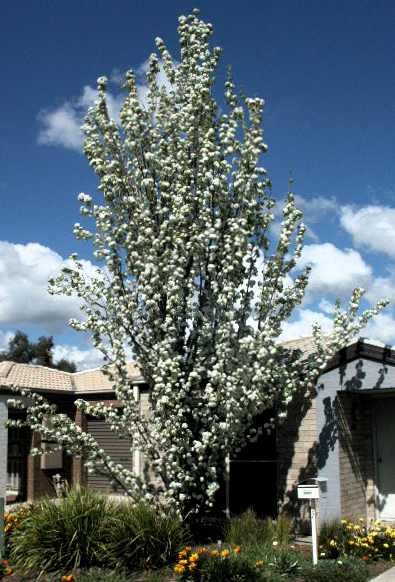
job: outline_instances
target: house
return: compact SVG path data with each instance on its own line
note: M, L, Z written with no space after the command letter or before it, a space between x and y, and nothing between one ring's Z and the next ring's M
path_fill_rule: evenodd
M358 339L336 354L318 380L312 392L296 393L289 406L286 418L270 436L265 435L226 462L225 481L216 501L216 511L237 513L252 505L261 514L285 511L294 516L301 528L308 523L308 504L297 497L297 484L319 478L320 486L319 513L321 518L340 517L395 520L395 348L365 339ZM29 453L31 446L51 447L51 443L40 443L40 436L25 428L4 429L4 420L17 414L6 407L11 385L16 384L45 394L50 401L57 404L59 412L65 412L80 426L95 436L101 446L113 455L116 461L124 464L149 481L152 477L147 464L138 451L131 452L127 442L116 437L102 421L84 416L73 407L76 398L122 406L116 399L109 379L96 369L72 374L38 366L1 362L0 367L0 495L10 499L32 499L54 491L50 480L56 472L70 483L86 482L94 489L105 490L109 486L105 477L98 475L86 475L82 461L70 459L65 453L33 458ZM142 413L148 412L148 388L136 365L131 363L127 368ZM300 349L306 356L314 350L311 335L281 343L285 349Z

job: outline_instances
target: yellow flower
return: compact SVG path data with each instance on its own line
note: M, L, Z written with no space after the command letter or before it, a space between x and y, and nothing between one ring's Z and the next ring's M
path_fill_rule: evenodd
M196 568L197 564L195 563L191 563L188 568L189 568L190 572L191 571L195 568Z
M389 548L389 545L386 543L385 543L382 545L386 548Z
M178 573L181 573L185 571L185 570L184 566L180 565L176 565L174 568L174 571Z
M336 541L332 539L330 542L331 547L332 546L336 546Z
M347 521L345 520L341 520L341 524L344 525L348 524L347 523Z
M194 562L198 561L199 557L197 553L195 553L191 555L189 559L190 562Z
M211 552L213 556L215 556L219 554L219 551L217 550L215 550Z
M179 563L180 565L184 565L188 564L188 560L184 559L180 560L179 559Z
M222 551L221 554L222 557L225 557L229 555L229 551L230 550L226 549Z
M362 523L364 522L364 518L359 518L359 522Z
M262 567L263 565L263 561L259 561L255 563L255 566L258 567Z
M241 548L239 547L241 546L236 546L234 550L234 553L237 554L239 553Z
M352 540L350 540L349 543L350 545L354 545L355 542Z
M182 551L180 552L179 553L179 558L185 557L187 554L187 552L186 551Z
M11 575L12 571L12 569L10 568L6 568L5 570L5 574L7 575Z
M203 547L202 547L198 549L198 553L201 554L206 552L206 549Z
M360 529L360 526L359 525L355 525L354 527L354 531L355 529L356 531Z
M186 547L185 550L187 552L189 552L193 549L190 547Z

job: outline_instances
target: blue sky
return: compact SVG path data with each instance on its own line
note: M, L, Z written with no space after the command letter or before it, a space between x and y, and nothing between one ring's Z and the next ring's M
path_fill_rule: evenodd
M345 304L353 286L361 285L367 289L367 306L383 296L395 301L395 165L393 160L395 137L395 45L393 38L395 3L391 0L318 0L224 0L192 2L188 0L112 0L49 0L7 0L3 2L0 35L2 90L0 94L2 147L0 153L0 348L5 346L15 329L25 330L33 339L42 334L54 334L57 357L72 357L81 368L99 363L87 338L68 331L67 320L76 314L76 301L51 299L45 293L46 281L74 250L89 260L89 253L74 240L73 225L79 218L78 192L95 192L96 180L82 153L78 127L93 97L96 79L103 74L114 80L128 68L139 69L155 49L154 37L161 36L176 60L179 56L176 18L199 6L202 18L214 25L213 43L223 48L222 67L217 80L222 81L226 65L231 64L236 85L243 86L246 95L264 97L266 104L263 124L269 151L263 162L273 183L276 199L284 199L290 170L308 229L303 264L312 264L311 285L304 305L283 330L286 337L308 332L312 320L329 327L332 298L339 296ZM368 337L395 344L395 324L392 304L365 333ZM121 103L115 82L110 87L113 108Z

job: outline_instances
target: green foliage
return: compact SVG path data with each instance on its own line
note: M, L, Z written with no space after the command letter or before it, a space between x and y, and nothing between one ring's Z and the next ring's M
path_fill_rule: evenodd
M389 525L382 525L380 519L370 526L365 524L364 519L361 518L357 523L350 522L346 520L333 520L322 523L319 540L321 555L334 558L340 556L352 555L361 557L366 561L381 559L393 560L395 554L394 550L395 530Z
M140 503L135 506L123 502L118 508L117 514L108 524L109 543L107 547L111 561L130 570L151 568L160 568L167 564L174 562L180 549L189 541L189 535L179 516L173 511L166 511Z
M104 496L92 493L89 489L77 487L73 489L67 489L65 498L56 500L45 498L41 501L41 507L32 510L29 516L22 520L18 527L13 532L9 541L10 547L10 558L12 562L25 569L35 568L39 563L44 570L51 571L61 569L69 570L80 567L88 567L105 563L107 556L106 545L109 541L108 532L108 521L116 515L117 508L115 503L110 501Z
M31 342L26 334L17 330L15 334L9 342L8 347L8 351L4 351L0 352L0 361L8 360L17 363L31 364L32 363L68 372L76 372L76 364L63 358L56 364L53 361L53 352L54 344L52 336L41 336L36 343Z
M208 580L211 582L227 582L235 580L251 582L261 580L260 571L248 560L238 554L231 553L225 556L220 554L214 555L210 552L203 552L205 553L193 554L187 557L184 561L189 561L189 565L182 566L181 561L179 562L184 569L180 574L180 580L191 580L195 582L202 580ZM199 556L195 563L190 561ZM191 570L191 564L196 567Z
M248 510L225 523L223 527L223 536L226 543L235 545L242 542L244 544L271 544L274 540L281 544L286 544L290 542L293 525L292 520L284 514L280 514L275 521L271 517L267 517L263 520L258 518L254 510L250 507Z
M363 560L351 556L340 560L323 560L318 562L317 567L307 562L303 565L301 576L305 582L366 582L369 577L369 572L367 567Z
M148 507L143 504L132 506L129 502L111 501L104 495L96 494L85 488L77 487L73 489L66 487L64 499L43 499L40 505L24 513L17 525L13 522L9 543L11 561L23 569L34 569L38 564L46 571L63 570L67 571L77 568L87 568L94 566L122 567L131 570L140 570L146 568L160 568L169 563L174 562L181 547L189 541L189 535L179 516L172 512L166 512L160 508Z

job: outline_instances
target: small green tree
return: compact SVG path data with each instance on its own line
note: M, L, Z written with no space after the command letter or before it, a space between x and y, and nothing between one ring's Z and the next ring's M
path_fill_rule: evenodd
M141 450L160 479L161 487L149 489L135 474L115 464L90 436L75 427L66 417L52 415L52 432L40 422L52 410L40 397L28 412L28 424L48 437L57 439L69 453L86 457L89 469L105 471L132 497L160 498L182 509L196 511L212 502L226 455L240 449L259 434L250 427L255 416L276 404L284 408L295 389L314 382L335 352L347 343L386 302L356 317L363 290L355 290L347 313L336 309L333 334L324 341L319 327L315 325L316 355L301 362L299 353L283 351L276 346L283 324L302 300L307 282L307 271L296 277L290 286L283 286L301 252L305 228L291 192L287 195L278 242L270 242L269 227L274 218L269 179L259 160L267 148L262 137L261 120L264 100L238 97L230 74L225 84L224 102L220 110L212 94L221 49L210 49L211 26L201 21L197 13L178 19L182 61L176 65L161 39L156 40L167 81L166 87L159 85L160 60L155 53L149 59L147 102L141 103L134 73L128 70L123 88L127 94L120 114L121 128L109 117L106 99L107 78L98 79L98 99L86 117L84 152L100 181L98 201L84 193L79 195L82 216L94 223L91 230L80 224L75 225L76 238L93 242L95 259L104 267L90 279L74 254L75 268L65 267L51 288L51 293L76 294L84 301L85 319L71 321L73 329L91 332L95 346L102 351L111 367L117 398L124 403L121 417L111 408L78 401L79 409L105 419L113 430ZM141 416L124 366L126 347L131 348L149 387L151 417Z
M69 372L76 372L76 367L75 363L63 358L56 363L53 360L53 352L54 344L52 336L41 336L36 343L30 341L27 334L17 330L15 334L9 342L9 346L8 351L4 351L0 353L0 361L8 360L17 363L34 364L57 369Z

